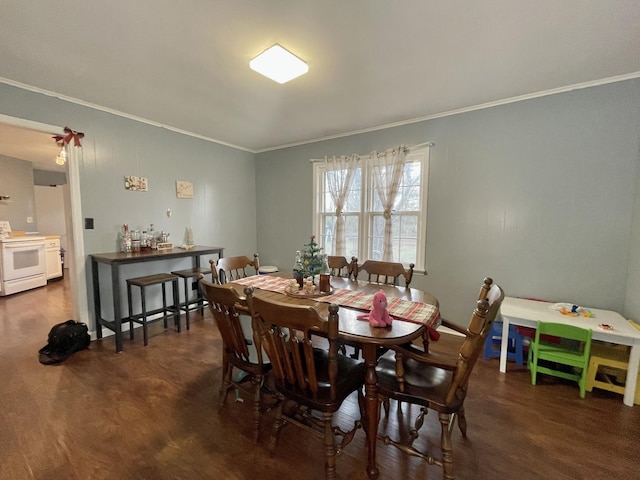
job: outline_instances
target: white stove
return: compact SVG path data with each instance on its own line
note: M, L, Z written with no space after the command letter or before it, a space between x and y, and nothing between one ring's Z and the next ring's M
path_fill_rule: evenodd
M12 236L9 222L0 220L0 296L5 296L46 285L45 241L45 237L32 235Z

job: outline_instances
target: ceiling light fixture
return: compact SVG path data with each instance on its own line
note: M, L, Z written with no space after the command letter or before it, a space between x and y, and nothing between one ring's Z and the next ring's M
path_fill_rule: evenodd
M60 165L64 165L66 162L67 154L64 146L62 146L61 150L56 158L56 164Z
M305 62L279 45L275 44L251 60L249 64L251 69L281 84L283 84L295 78L308 72L309 68Z

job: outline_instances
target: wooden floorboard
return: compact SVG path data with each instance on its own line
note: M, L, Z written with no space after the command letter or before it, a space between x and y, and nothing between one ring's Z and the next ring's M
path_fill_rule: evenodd
M164 331L161 322L152 325L148 347L143 347L141 332L132 343L126 336L123 353L115 354L113 336L96 342L58 366L41 366L37 354L53 324L72 318L67 278L46 287L0 299L0 480L151 479L323 479L324 473L321 441L292 426L286 427L274 457L266 451L271 415L265 414L259 445L251 444L250 400L240 403L231 396L220 411L217 406L220 381L220 338L210 315L193 314L190 332ZM531 385L528 371L510 363L507 375L498 373L498 360L479 360L473 373L466 402L469 438L464 439L456 428L452 438L457 479L555 479L640 479L640 407L624 407L621 396L597 390L581 400L576 386L543 376L536 387ZM441 470L379 443L378 458L381 479L442 479ZM339 479L366 480L364 434L361 430L337 461ZM405 404L400 412L394 406L388 419L381 421L380 430L397 431L397 426L418 413ZM438 449L439 427L436 415L429 414L419 440ZM349 399L338 420L348 426L357 414L355 399ZM451 347L457 339L444 334L437 348Z

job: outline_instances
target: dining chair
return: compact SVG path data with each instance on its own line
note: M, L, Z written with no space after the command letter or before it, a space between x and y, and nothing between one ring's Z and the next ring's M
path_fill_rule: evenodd
M357 265L357 257L351 257L351 261L349 261L343 256L328 256L328 264L331 271L331 276L350 277L353 271L354 265Z
M328 318L322 318L312 306L294 305L272 301L254 295L253 287L245 287L245 293L248 307L254 319L263 346L271 362L277 396L281 400L277 405L270 444L270 452L274 453L283 425L292 423L324 439L325 479L336 479L336 455L352 440L364 417L364 402L362 390L366 369L365 363L338 354L339 306L330 304ZM356 420L352 429L347 432L332 424L333 414L339 410L344 401L352 392L357 392L361 419ZM322 336L327 340L322 347L312 345L312 334ZM341 443L336 445L336 435L343 437Z
M531 373L531 383L536 386L538 372L541 373L578 382L581 398L585 398L586 384L592 336L592 330L570 325L548 322L538 322L534 339L529 346L528 367ZM546 341L541 335L549 335L560 339L560 343Z
M412 262L406 270L402 263L371 260L367 260L361 265L355 265L352 271L353 276L357 281L360 271L367 271L367 282L395 285L399 285L399 280L402 276L408 288L412 279L415 265Z
M260 266L259 263L259 255L255 252L253 260L246 256L223 257L216 260L210 259L211 270L215 281L221 284L227 283L240 278L244 278L250 275L258 274ZM248 271L252 273L246 272L248 267L253 267Z
M412 262L407 270L401 263L393 262L388 262L372 260L367 260L361 265L357 265L357 260L354 256L355 263L352 263L351 272L352 277L357 281L359 273L363 270L367 272L367 282L372 283L391 285L399 285L399 278L403 277L405 281L405 286L408 288L411 282L415 265ZM351 355L352 358L358 358L360 355L360 347L357 345L351 345L355 351Z
M261 348L254 349L257 358L253 359L240 324L237 306L244 303L244 298L240 296L232 286L214 284L201 278L200 282L222 339L222 380L220 390L220 407L223 406L230 390L242 391L252 396L254 421L253 442L257 443L259 435L261 417L263 410L263 405L261 391L264 377L271 369L271 365L263 358ZM259 347L259 337L254 333L253 343ZM234 380L234 368L238 369L242 374ZM248 380L251 384L251 389L244 386Z
M420 411L407 435L398 435L402 440L393 438L389 435L380 435L379 439L386 445L393 445L409 455L421 458L431 465L435 464L442 468L445 479L450 480L454 478L453 468L452 431L457 419L460 432L466 437L467 427L464 409L464 402L467 392L469 378L478 358L483 350L484 344L504 297L503 289L487 277L484 286L491 285L484 299L478 299L467 329L457 328L465 335L458 352L429 352L413 343L393 347L379 359L376 369L378 392L383 401L389 398L397 400L399 409L404 402L420 406ZM441 450L440 457L430 450L414 446L428 409L437 411L441 427L440 446Z

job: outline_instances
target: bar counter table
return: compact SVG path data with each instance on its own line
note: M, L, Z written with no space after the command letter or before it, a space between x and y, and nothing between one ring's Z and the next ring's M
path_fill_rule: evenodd
M116 341L116 352L121 352L123 347L121 299L120 290L121 283L120 266L125 265L192 257L194 268L200 268L200 257L206 255L217 255L222 259L224 247L195 246L191 248L175 248L163 250L146 250L128 253L118 252L94 254L90 254L92 275L94 303L94 312L96 323L96 334L98 339L102 339L102 327L107 327L115 333ZM111 278L111 285L113 308L113 320L108 320L102 317L102 302L100 294L99 271L99 264L104 264L110 266Z

